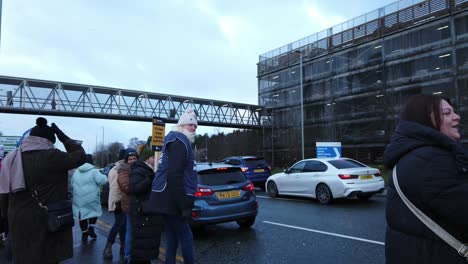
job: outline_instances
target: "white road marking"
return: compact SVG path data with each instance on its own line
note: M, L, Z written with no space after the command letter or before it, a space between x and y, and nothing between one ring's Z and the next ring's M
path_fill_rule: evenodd
M385 243L383 242L366 239L350 236L334 233L311 229L295 226L278 223L267 221L261 221L267 224L275 225L280 226L296 229L311 232L323 234L333 236L345 238L355 240L371 243L381 245L385 245Z
M261 196L257 195L256 197L258 198L269 199L281 200L292 201L307 201L307 199L303 199L299 198L295 199L281 198L273 198L266 196Z

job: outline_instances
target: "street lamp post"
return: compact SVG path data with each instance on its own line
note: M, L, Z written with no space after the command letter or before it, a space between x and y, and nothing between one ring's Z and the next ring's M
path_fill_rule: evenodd
M300 96L301 124L301 145L302 159L304 159L304 117L303 98L303 55L302 51L298 50L297 50L293 52L299 53L300 57Z
M272 129L271 136L271 150L272 162L271 166L274 167L275 167L274 156L274 119L274 111L272 108L271 115L271 125Z
M104 167L105 166L104 159L104 151L105 147L104 142L104 126L102 126L102 147L103 145L101 155L102 166Z
M205 158L207 162L208 160L208 134L206 134L205 141L206 145L206 149Z

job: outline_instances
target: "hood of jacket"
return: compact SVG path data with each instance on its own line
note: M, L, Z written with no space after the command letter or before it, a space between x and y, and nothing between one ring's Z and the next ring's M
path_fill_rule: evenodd
M116 169L117 171L124 163L125 165L125 161L124 160L121 160L117 161L114 165L114 166Z
M145 175L149 175L149 176L152 182L154 180L155 174L154 170L150 165L145 162L141 161L138 160L131 165L131 168L132 174L135 173Z
M457 160L458 161L467 164L468 160L466 151L460 143L448 137L444 134L434 129L414 122L406 121L400 121L393 135L390 143L386 148L384 154L384 163L388 168L392 168L399 160L402 157L413 150L421 147L430 146L445 149L453 153Z
M79 172L83 173L91 170L95 168L96 167L88 163L85 163L79 167L78 170Z
M136 161L131 165L131 169L141 168L145 170L152 171L154 170L146 163L142 161L138 160Z

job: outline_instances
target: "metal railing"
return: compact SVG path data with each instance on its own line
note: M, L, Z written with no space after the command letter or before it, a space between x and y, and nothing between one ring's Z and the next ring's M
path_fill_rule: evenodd
M363 15L296 41L266 53L259 56L258 71L259 75L280 68L293 64L298 63L300 57L293 51L300 50L306 60L341 49L349 46L380 37L380 36L414 25L425 22L434 18L452 11L457 11L468 7L468 0L401 0Z
M231 102L180 96L119 89L106 87L85 85L51 81L4 76L0 76L0 112L7 113L30 114L41 114L59 116L84 117L122 120L151 121L153 116L160 118L169 123L176 123L187 107L191 107L197 113L199 125L239 128L260 128L260 114L263 110L261 106Z

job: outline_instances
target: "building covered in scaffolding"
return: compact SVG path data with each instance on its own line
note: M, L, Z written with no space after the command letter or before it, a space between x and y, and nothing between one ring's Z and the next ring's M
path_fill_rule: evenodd
M259 103L265 110L262 119L264 126L263 154L272 160L273 166L286 166L301 158L302 143L301 102L302 96L305 158L316 157L315 142L342 142L342 156L355 158L364 162L377 163L382 160L383 152L398 121L398 115L402 104L407 96L413 94L440 94L451 99L457 112L461 115L463 127L461 132L465 135L464 144L468 143L468 38L468 0L436 0L422 1L414 0L397 2L261 55L258 64L258 81Z

